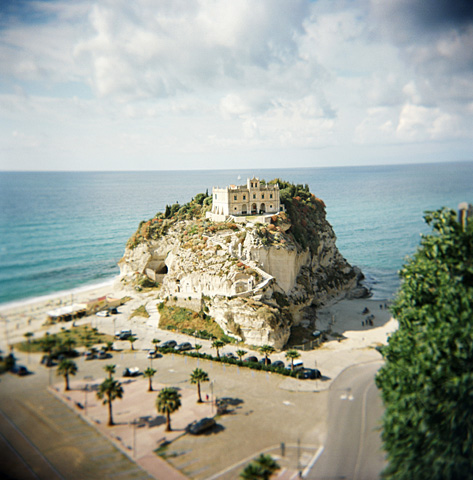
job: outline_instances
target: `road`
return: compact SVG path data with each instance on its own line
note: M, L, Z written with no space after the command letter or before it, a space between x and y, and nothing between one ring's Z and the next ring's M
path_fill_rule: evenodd
M25 377L18 377L9 373L0 376L0 478L20 480L71 480L117 478L125 480L148 480L150 476L115 448L107 439L103 437L66 406L51 395L46 389L50 380L60 381L54 371L39 365L40 354L31 355L30 364L25 354L17 354L23 364L35 373ZM102 363L97 361L88 368L96 377L103 373ZM84 366L84 361L80 359L79 364Z
M328 433L323 452L306 477L313 480L332 479L363 480L378 480L385 465L384 455L381 449L380 428L380 421L383 411L382 402L374 382L374 377L383 362L371 362L366 364L358 365L346 369L336 380L331 387L329 399Z

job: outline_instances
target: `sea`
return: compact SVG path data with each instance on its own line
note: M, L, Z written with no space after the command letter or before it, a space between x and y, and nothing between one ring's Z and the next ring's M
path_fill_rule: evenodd
M279 178L298 184L308 184L311 191L325 202L328 220L335 230L339 250L349 263L361 267L375 299L392 299L400 285L398 273L407 258L417 250L421 235L430 232L423 219L424 212L445 206L454 209L463 201L473 202L473 162L440 163L347 167L230 170L91 172L0 172L0 305L106 282L119 274L117 263L123 255L128 238L135 232L141 220L147 220L173 203L186 203L198 193L211 192L212 187L245 184L247 178L255 176L266 181Z

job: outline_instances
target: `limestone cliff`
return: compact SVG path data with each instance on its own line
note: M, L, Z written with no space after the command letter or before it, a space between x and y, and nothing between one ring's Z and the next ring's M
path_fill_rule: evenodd
M325 205L305 188L277 180L281 187L281 199L287 211L272 216L228 218L226 222L216 223L204 215L210 210L211 198L200 195L184 206L174 205L148 222L142 222L136 234L129 240L124 256L119 263L122 278L131 279L147 278L160 285L159 297L170 300L198 299L200 305L222 328L228 334L253 345L269 344L279 349L283 347L289 339L291 327L302 322L307 307L320 307L335 297L345 294L357 286L357 273L340 254L335 244L336 238L332 228L325 218Z

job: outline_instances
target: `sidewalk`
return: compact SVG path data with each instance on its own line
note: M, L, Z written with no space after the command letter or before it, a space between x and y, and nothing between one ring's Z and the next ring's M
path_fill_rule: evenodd
M157 412L155 402L160 389L167 385L153 384L153 392L147 392L148 382L141 379L120 379L124 390L123 399L117 399L112 402L114 426L108 426L108 406L102 404L102 400L97 398L96 392L101 381L97 380L87 384L83 381L70 381L71 390L65 393L63 382L50 387L50 391L59 399L65 403L109 440L126 455L156 479L183 480L187 478L153 451L161 445L186 434L185 429L188 424L195 420L213 416L211 402L205 402L200 404L196 402L197 395L196 390L178 388L181 398L181 408L171 415L171 424L173 431L165 432L165 417ZM84 390L88 384L88 391Z

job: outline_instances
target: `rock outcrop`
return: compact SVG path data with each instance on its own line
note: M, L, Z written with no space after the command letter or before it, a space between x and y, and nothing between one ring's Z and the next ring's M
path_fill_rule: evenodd
M325 205L305 188L279 181L283 200L287 211L279 214L241 223L241 218L216 224L205 217L205 213L210 207L208 199L200 197L201 202L192 202L166 215L160 214L148 222L140 224L138 231L129 241L124 256L119 263L122 278L132 280L145 278L160 285L159 296L164 300L199 299L201 307L218 323L225 333L252 345L270 344L279 350L288 342L292 326L302 323L307 307L319 308L335 297L345 295L358 287L360 275L342 256L336 246L336 238L332 228L325 218Z

